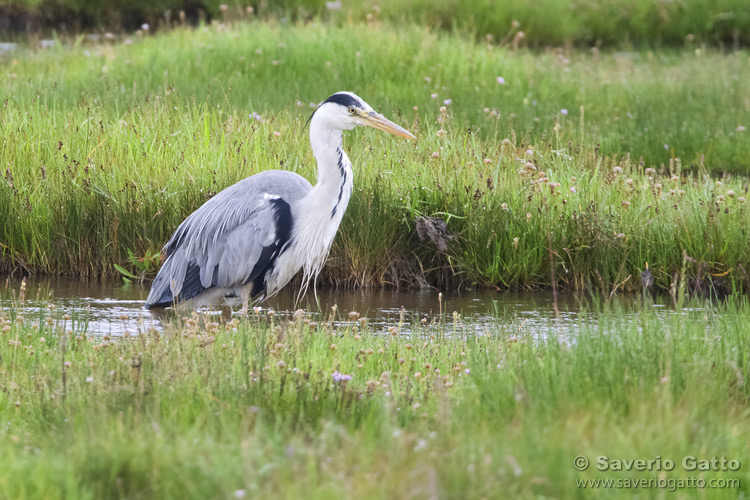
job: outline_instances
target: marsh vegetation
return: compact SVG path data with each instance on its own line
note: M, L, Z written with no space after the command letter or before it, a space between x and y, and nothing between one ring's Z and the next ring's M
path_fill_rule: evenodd
M203 3L206 23L178 16L178 2L127 2L149 25L132 34L116 3L21 0L0 6L36 15L49 4L94 26L105 18L119 29L87 36L60 30L42 44L33 29L25 42L0 47L0 273L149 281L159 264L159 249L183 219L221 189L261 170L281 167L315 179L305 123L316 103L336 90L353 90L419 137L411 144L360 129L343 138L355 168L355 190L320 283L336 286L510 290L569 289L584 313L563 322L556 307L540 322L496 305L481 320L434 292L429 306L405 309L375 326L363 309L322 307L277 312L265 305L244 318L200 313L170 315L155 329L121 312L121 337L95 329L83 301L76 307L8 280L0 292L0 498L633 498L733 498L749 495L749 279L750 68L747 1L483 2L339 2ZM576 456L628 459L725 457L742 463L740 470L628 472L576 471ZM575 481L587 479L739 480L730 488L608 489L586 492ZM646 261L662 307L645 292L624 309L613 297L622 291L639 291Z
M158 251L181 220L219 190L262 169L284 168L314 179L314 165L304 125L316 101L338 89L354 89L420 137L416 144L400 143L359 130L344 139L355 166L355 191L321 282L343 286L475 286L520 289L560 286L575 290L639 290L637 277L648 260L658 289L669 291L685 280L693 290L748 291L747 199L750 150L750 65L746 51L727 53L710 48L634 52L514 49L511 44L476 42L463 36L384 24L283 26L253 23L179 29L155 36L134 35L120 43L79 41L41 51L21 47L2 56L2 75L0 211L7 216L0 230L2 272L117 277L116 264L137 275L151 276L158 263ZM455 237L444 253L416 236L415 221L420 215L440 218Z
M647 477L648 473L575 471L573 457L667 458L724 456L747 463L750 432L748 413L748 304L743 300L714 305L699 302L663 315L646 306L635 314L595 301L586 305L599 319L582 322L574 335L560 334L551 318L544 334L500 310L492 323L477 328L469 317L436 302L431 312L408 312L393 321L386 333L375 333L359 312L330 309L315 317L303 310L283 315L266 309L226 322L198 314L179 318L163 331L135 331L121 339L87 335L82 315L65 313L52 302L32 315L23 315L24 290L2 291L12 304L0 313L0 468L0 496L11 498L278 498L527 498L531 497L594 498L576 485L576 479ZM740 489L677 489L674 498L735 498L747 492L748 471L689 471L679 468L658 474L667 479L740 480ZM597 490L596 498L632 498L633 490ZM659 497L660 489L639 489L647 497Z

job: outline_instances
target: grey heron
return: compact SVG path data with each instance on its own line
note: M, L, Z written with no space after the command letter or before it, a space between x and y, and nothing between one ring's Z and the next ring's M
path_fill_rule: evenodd
M317 108L309 119L310 142L318 168L317 182L314 186L304 178L290 171L270 170L250 176L216 194L182 222L161 251L166 260L156 276L145 304L146 308L165 308L176 304L192 308L240 298L245 312L251 299L261 300L274 295L302 269L303 279L302 296L310 281L318 275L323 266L351 196L353 185L352 165L342 146L342 131L359 126L368 126L410 139L416 139L411 133L382 116L358 96L350 92L339 92L332 95Z

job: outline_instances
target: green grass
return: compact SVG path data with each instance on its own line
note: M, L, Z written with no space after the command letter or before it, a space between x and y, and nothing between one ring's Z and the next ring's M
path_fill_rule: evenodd
M407 317L403 320L416 333L401 335L399 322L392 324L392 334L375 334L347 310L315 324L307 319L263 315L219 325L194 315L162 333L148 332L116 340L85 335L85 312L71 318L51 307L22 315L23 291L0 315L0 498L234 498L243 489L248 498L633 498L734 498L748 494L750 422L747 381L750 376L749 307L745 301L720 305L694 304L683 312L648 309L634 313L593 303L589 307L598 312L596 323L581 322L573 338L559 332L551 318L547 338L502 313L492 325L477 332L470 320L455 314ZM576 487L576 479L658 479L740 480L738 488L661 490L657 488L584 490ZM661 457L677 462L672 471L605 472L594 469L597 456L626 460ZM681 458L691 455L707 459L714 456L741 461L740 471L684 471ZM590 458L593 467L578 474L572 463L578 454ZM333 373L351 375L350 381L334 382ZM345 320L334 327L327 323L333 318Z
M266 2L251 0L205 0L199 4L177 0L104 0L2 0L0 4L7 12L28 13L32 26L58 27L61 22L70 27L78 25L117 29L136 29L144 22L151 22L154 27L179 20L178 12L184 8L193 20L199 15L198 9L215 20L226 22L250 19L281 19L299 21L323 20L335 24L355 22L384 22L405 25L416 23L447 31L457 30L481 38L490 35L497 41L535 46L556 46L568 44L625 47L630 46L678 46L695 43L733 46L750 43L750 6L743 0L686 0L679 2L659 2L651 0L537 0L533 2L517 2L441 0L381 0L376 3L360 0L341 1L338 10L329 9L325 0L274 0ZM247 6L255 8L251 15L246 11Z
M564 51L536 52L480 45L454 34L434 34L422 29L356 25L339 28L319 25L284 27L257 23L176 31L156 37L136 38L133 44L64 47L42 52L23 50L6 56L0 83L4 96L0 109L0 212L6 216L0 228L0 272L60 273L77 276L117 276L114 265L128 265L128 250L140 257L159 250L179 222L214 193L248 175L270 168L294 170L314 181L315 167L304 126L311 104L341 89L351 89L418 136L417 145L372 131L355 131L344 141L355 167L355 191L322 279L340 285L414 284L415 277L436 285L473 284L506 288L551 286L550 244L557 285L575 289L639 289L639 273L648 260L662 291L680 281L732 291L749 289L750 254L746 232L750 219L746 206L750 145L743 127L750 127L750 60L745 52L675 51L620 53ZM413 219L420 214L444 218L456 238L444 256L416 238ZM263 122L248 116L260 112Z

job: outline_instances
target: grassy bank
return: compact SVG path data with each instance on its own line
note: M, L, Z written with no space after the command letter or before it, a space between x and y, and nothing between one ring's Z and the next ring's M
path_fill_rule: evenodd
M117 340L85 336L85 320L63 316L53 306L23 318L13 306L0 313L0 419L0 497L5 498L323 498L633 498L737 498L748 493L750 421L748 414L748 305L743 302L657 315L653 308L634 316L592 304L601 313L595 324L584 323L574 339L553 336L543 338L513 318L499 317L495 325L477 333L470 321L452 313L403 318L417 334L407 338L395 322L389 335L375 335L348 310L330 314L345 324L311 323L303 314L285 318L265 314L217 325L193 316L162 333L148 332ZM673 470L615 472L596 470L597 456L620 460L663 458L677 463ZM666 487L587 490L576 485L576 479L664 479ZM686 457L739 459L741 470L685 471L681 460ZM668 493L670 483L691 478L707 481L739 480L739 488L680 488ZM587 472L576 472L573 460L581 454L592 462Z
M420 137L416 145L368 131L356 131L344 140L355 166L355 191L323 279L330 283L357 285L433 283L520 287L550 286L550 243L556 282L571 288L639 288L638 274L648 260L661 289L670 289L678 272L692 284L717 280L724 291L749 287L747 176L720 172L747 172L750 165L750 66L747 54L692 51L626 54L516 51L476 44L458 36L430 34L424 30L366 26L280 28L255 24L179 31L164 36L139 38L132 44L15 52L5 57L2 81L0 212L6 216L0 230L0 271L59 273L87 276L116 275L114 264L128 265L128 250L141 257L160 248L180 221L213 194L246 176L270 168L290 169L314 180L315 169L304 126L312 103L337 90L350 88ZM445 256L414 236L414 218L419 215L442 217L456 237Z
M178 12L183 11L189 21L195 22L201 17L227 22L252 19L283 19L297 21L323 20L335 24L366 21L405 24L415 23L448 31L456 30L482 38L488 35L499 41L539 47L568 44L624 47L633 44L637 46L680 46L694 42L731 46L750 44L750 7L744 0L689 0L681 2L657 2L649 0L612 0L606 1L538 0L534 2L463 2L459 0L420 0L405 2L396 0L327 2L320 0L277 0L262 2L254 0L205 0L198 2L179 0L160 0L156 2L144 0L110 0L94 2L87 0L2 0L0 4L0 12L12 18L19 30L48 28L59 29L62 22L69 28L136 30L145 22L161 28L182 22Z

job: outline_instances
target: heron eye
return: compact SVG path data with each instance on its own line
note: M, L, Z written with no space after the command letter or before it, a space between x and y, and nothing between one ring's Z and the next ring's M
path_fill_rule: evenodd
M350 107L348 111L349 111L349 113L353 115L356 114L356 108L352 107Z

